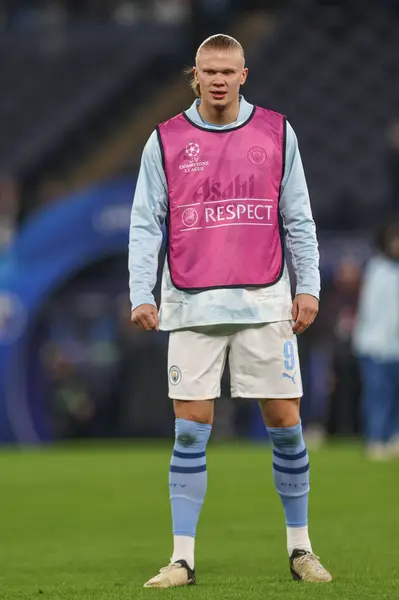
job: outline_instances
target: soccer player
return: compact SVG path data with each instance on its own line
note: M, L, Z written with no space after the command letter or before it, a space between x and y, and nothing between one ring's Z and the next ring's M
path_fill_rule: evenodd
M196 529L207 486L206 449L212 428L215 398L220 397L220 381L228 350L232 396L259 400L273 449L274 482L285 512L289 562L293 579L324 583L333 579L313 552L308 532L309 459L302 434L299 407L302 387L296 337L307 329L317 316L320 285L318 245L302 163L294 130L281 114L249 104L239 92L248 75L242 46L233 38L220 33L205 40L198 49L191 86L198 97L189 109L158 126L145 146L132 209L129 249L130 285L133 323L144 329L170 331L168 363L169 391L175 410L175 441L170 467L169 480L174 546L171 562L144 586L163 588L188 585L195 583L194 552ZM167 221L167 258L163 269L162 297L159 315L152 292L156 282L158 255L162 241L162 224ZM284 251L285 244L291 253L296 274L296 294L293 302Z

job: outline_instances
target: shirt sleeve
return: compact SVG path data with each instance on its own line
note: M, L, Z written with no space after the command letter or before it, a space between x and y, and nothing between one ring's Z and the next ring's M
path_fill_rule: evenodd
M142 304L149 304L156 305L153 293L157 278L158 258L163 236L162 227L167 213L168 201L166 178L162 164L161 153L156 132L154 131L144 148L132 206L129 239L129 253L128 257L129 275L130 298L132 310Z
M296 279L296 294L310 294L319 299L320 289L319 252L315 224L312 213L307 185L296 135L291 125L287 121L286 144L285 170L282 183L282 191L280 199L280 211L282 216L285 233L286 246L291 256Z

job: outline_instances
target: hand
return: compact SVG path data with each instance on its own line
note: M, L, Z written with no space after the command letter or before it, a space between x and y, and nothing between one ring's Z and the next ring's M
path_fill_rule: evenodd
M147 331L155 329L157 331L159 331L159 324L158 311L156 307L151 304L142 304L137 307L133 310L131 315L131 319L134 324Z
M292 313L292 317L295 322L293 328L293 332L298 335L304 332L313 322L317 315L319 308L319 300L310 294L298 294L293 301Z

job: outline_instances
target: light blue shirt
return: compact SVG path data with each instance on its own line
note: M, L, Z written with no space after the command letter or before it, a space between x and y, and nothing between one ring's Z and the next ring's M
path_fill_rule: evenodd
M365 270L356 326L354 332L353 340L355 349L358 355L379 360L399 360L399 262L395 262L380 253L370 260Z
M282 278L273 286L254 289L245 288L208 290L193 294L177 290L172 283L166 260L163 269L160 315L160 329L173 330L189 327L222 324L247 324L264 323L291 319L292 302L290 281L286 264ZM159 253L163 239L162 228L168 209L168 191L157 134L153 131L144 149L132 207L129 248L130 297L132 309L144 303L155 304L153 292L156 282ZM320 291L319 256L315 225L312 214L307 186L297 140L291 125L287 122L285 168L279 207L283 220L285 235L285 245L291 256L296 278L296 294L310 294L318 298ZM250 116L253 106L240 97L239 115L236 121L222 127L228 129L244 123ZM198 111L199 99L185 112L191 121L209 129L217 129L214 125L204 123Z

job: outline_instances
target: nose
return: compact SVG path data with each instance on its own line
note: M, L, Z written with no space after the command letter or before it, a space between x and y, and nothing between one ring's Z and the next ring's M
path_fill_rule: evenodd
M224 85L224 83L221 76L218 76L214 81L213 83L215 87L223 87Z

